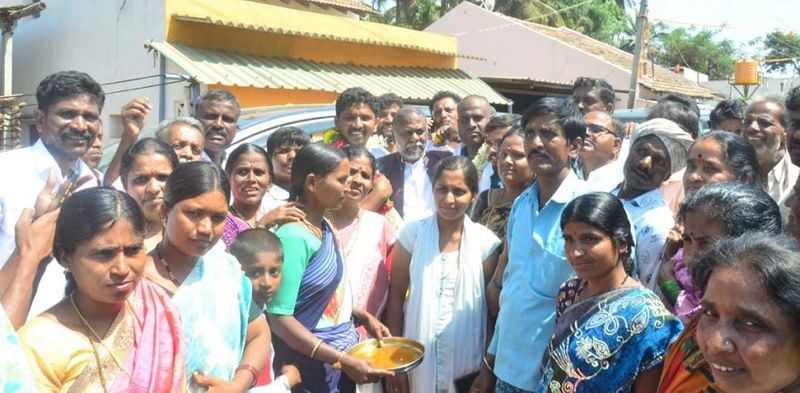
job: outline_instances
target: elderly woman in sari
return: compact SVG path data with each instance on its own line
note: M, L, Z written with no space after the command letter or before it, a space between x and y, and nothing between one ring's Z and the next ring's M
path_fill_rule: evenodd
M190 162L179 165L167 180L164 191L164 202L161 213L165 226L163 239L155 249L148 254L145 275L168 291L180 312L183 323L182 334L187 343L186 374L189 391L232 391L243 392L255 382L260 371L265 365L269 351L269 329L257 306L252 305L252 287L249 279L245 277L236 258L226 252L220 240L228 211L230 192L227 176L218 166L207 162Z
M764 180L760 173L755 150L749 142L739 135L723 131L715 131L703 135L691 146L687 158L687 166L683 177L684 194L688 200L704 186L723 182L740 182L764 189ZM692 263L687 257L685 242L691 248L691 236L684 240L686 213L685 209L679 211L677 216L678 224L670 233L665 248L663 260L659 275L659 286L667 301L685 324L699 307L699 292L693 289L687 263ZM739 236L734 233L729 233L728 236ZM692 231L699 230L692 227Z
M702 187L686 200L681 211L684 221L684 255L691 272L700 256L709 251L722 239L754 232L766 233L773 236L781 233L781 217L779 208L768 194L759 188L740 183L719 183ZM702 289L693 278L690 289L691 293L697 292L697 299L686 303L686 310L678 307L679 316L690 317L685 330L672 346L666 356L659 392L688 392L705 391L712 386L711 369L701 354L695 337L698 325L698 318L702 310L700 298Z
M388 334L388 329L369 313L353 306L353 296L345 262L332 226L324 217L326 210L341 208L350 177L350 163L343 152L329 145L311 144L301 148L294 160L290 192L291 200L302 204L306 220L285 224L276 231L284 250L283 281L267 310L268 319L276 337L274 344L275 354L273 369L277 371L285 364L294 364L299 368L303 379L298 391L309 392L354 392L356 383L376 382L378 377L393 375L389 371L375 369L368 361L347 355L347 351L358 342L359 336L354 325L354 319L360 322L371 335L379 339Z
M458 156L445 158L437 165L432 182L436 213L428 218L407 224L398 237L399 246L395 251L386 320L392 333L420 341L429 350L421 365L409 374L410 392L452 391L469 389L481 366L486 342L488 311L484 289L496 267L501 241L489 229L470 220L466 214L478 191L478 173L468 158Z
M372 180L375 170L375 160L371 153L363 147L349 145L341 149L349 159L351 180L341 208L329 211L327 216L338 232L353 294L355 307L363 309L380 320L385 307L389 289L389 278L391 262L390 257L395 241L395 229L383 215L361 209L359 204L372 188ZM358 328L362 340L367 338L366 329Z
M229 156L226 163L225 170L230 182L232 194L232 199L222 240L229 249L238 234L248 229L259 227L271 228L284 222L301 221L304 216L301 210L293 204L285 204L278 206L259 218L259 210L265 197L272 187L272 175L273 171L268 154L262 147L249 143L245 143L238 146Z
M715 384L697 385L676 391L721 391L733 393L757 393L796 392L800 390L800 333L797 328L800 324L800 247L786 236L752 232L739 237L722 240L712 251L698 261L692 269L693 280L702 293L702 307L695 334L700 360L706 365Z
M58 218L52 255L68 270L68 296L47 311L28 321L18 332L27 354L38 391L57 392L180 392L184 390L184 346L178 312L163 289L142 278L146 257L144 249L145 219L136 202L129 196L111 188L104 187L79 191L65 202Z
M167 178L178 165L179 159L172 148L159 140L152 138L144 138L133 144L122 156L119 173L125 192L133 198L141 208L146 220L145 245L145 251L149 252L161 241L163 230L163 223L160 216L164 198L164 188Z
M541 381L537 392L593 392L597 391L620 392L652 392L656 389L661 370L661 362L669 345L682 329L682 323L664 307L656 294L631 277L633 239L626 213L621 202L608 193L591 193L579 197L568 204L562 214L560 223L565 243L565 254L578 276L564 283L557 298L557 324L543 360Z

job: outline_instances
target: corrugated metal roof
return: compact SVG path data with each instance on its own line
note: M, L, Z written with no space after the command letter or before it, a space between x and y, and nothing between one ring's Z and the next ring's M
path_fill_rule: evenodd
M198 5L196 9L188 8L176 11L171 17L181 20L197 23L204 23L278 34L341 41L400 48L442 55L457 56L457 43L455 38L439 34L418 31L385 24L357 20L353 18L334 16L249 1L209 1Z
M508 100L478 78L462 70L394 67L376 67L317 63L303 60L291 60L259 57L228 52L194 48L180 44L159 42L147 44L173 62L201 83L248 87L294 89L326 91L339 93L350 87L359 86L377 95L391 92L405 99L427 101L439 90L450 90L462 95L478 94L485 97L492 103L505 105Z

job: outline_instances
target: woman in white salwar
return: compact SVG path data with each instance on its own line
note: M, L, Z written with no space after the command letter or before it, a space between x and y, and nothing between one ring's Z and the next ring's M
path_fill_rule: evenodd
M466 157L455 156L444 159L435 170L433 185L436 214L422 220L408 223L398 235L399 247L395 247L386 315L387 326L393 335L400 335L420 341L427 349L423 362L409 374L409 385L397 378L392 381L394 391L432 392L468 390L481 365L486 342L487 320L488 313L484 289L495 268L499 252L500 240L492 231L470 220L465 214L477 194L478 178L476 169Z

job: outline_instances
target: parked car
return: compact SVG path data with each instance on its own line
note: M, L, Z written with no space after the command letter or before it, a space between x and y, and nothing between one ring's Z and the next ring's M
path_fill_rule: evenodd
M320 139L323 132L334 127L335 107L330 105L298 105L276 106L244 109L239 120L239 128L230 147L226 150L230 153L239 144L247 142L253 143L266 148L266 141L270 134L279 128L290 126L298 127L310 135L314 139ZM117 149L119 142L107 143L103 148L103 157L99 168L103 171L107 168ZM148 127L140 133L140 138L149 137L155 137L156 127Z
M645 108L636 108L634 109L620 109L614 110L613 114L615 118L624 123L630 122L641 123L645 121L650 109ZM700 134L703 134L709 131L710 127L709 122L710 110L701 108L700 113Z
M321 140L324 132L330 129L334 128L335 108L334 104L324 104L320 105L291 105L248 108L243 110L239 120L239 127L231 144L226 151L230 154L240 143L252 143L265 148L268 137L277 129L290 126L297 127L303 130L314 140ZM100 170L105 171L114 155L119 142L107 143L103 148L103 157L100 164ZM156 127L148 127L140 133L140 138L155 136ZM418 106L427 117L430 112L428 107Z

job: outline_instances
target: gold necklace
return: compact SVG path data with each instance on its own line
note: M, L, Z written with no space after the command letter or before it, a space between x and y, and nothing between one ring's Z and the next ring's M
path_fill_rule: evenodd
M604 292L599 293L593 296L597 296L603 293L605 293L624 287L627 281L630 276L626 274L624 280L617 286ZM584 288L585 290L586 285L585 283L589 282L584 280L584 285L581 286L577 292L575 296L575 300L574 302L576 303L581 300L582 300L582 295Z
M74 291L70 296L70 302L83 327L104 347L118 367L130 377L132 376L116 356L112 350L108 348L100 337L87 321L78 308L74 298ZM91 345L97 366L101 384L104 391L108 392L107 384L103 375L99 354L97 348L92 339L87 333L86 336ZM127 308L128 304L126 299L124 308Z
M171 271L168 264L167 263L160 252L160 244L155 248L156 254L161 264L165 269L167 273L169 278L177 288L180 287L180 283L178 281L176 277Z
M360 219L363 211L359 208L357 208L354 220L351 224L355 224L355 228L351 241L347 244L347 248L343 250L343 254L345 261L352 251L357 241L360 230ZM338 228L332 214L330 212L326 212L326 217L331 223L333 228L340 230L342 228Z
M247 219L245 219L238 209L233 205L231 205L230 208L235 216L239 218L251 229L255 228L254 227Z
M302 222L312 233L316 238L322 239L323 235L322 231L323 230L312 224L305 218L303 218Z

